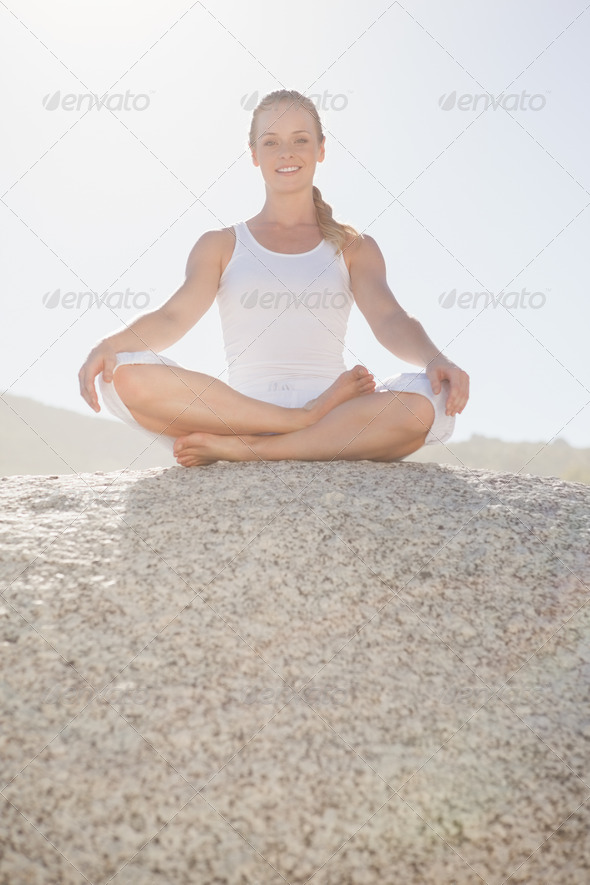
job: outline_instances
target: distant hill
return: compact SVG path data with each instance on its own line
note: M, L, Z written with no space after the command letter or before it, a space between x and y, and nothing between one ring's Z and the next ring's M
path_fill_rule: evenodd
M165 448L116 420L108 420L42 404L32 399L5 395L0 401L0 475L45 475L103 471L107 472L128 467L134 470L174 466L178 463ZM467 441L426 447L408 457L406 461L431 462L506 472L557 477L569 481L590 484L590 449L574 448L560 438L549 444L542 442L508 442L475 434Z
M172 466L177 463L171 454L159 443L150 444L150 440L119 421L99 418L89 411L88 417L69 410L48 406L31 399L6 395L0 398L0 475L48 475L103 471L107 472L128 467L135 470L161 466Z
M432 461L437 463L515 473L557 477L567 481L590 484L590 448L574 448L565 441L559 438L549 444L542 442L507 442L497 439L474 434L468 441L455 443L451 441L444 446L440 445L425 447L410 456L405 460L423 462Z

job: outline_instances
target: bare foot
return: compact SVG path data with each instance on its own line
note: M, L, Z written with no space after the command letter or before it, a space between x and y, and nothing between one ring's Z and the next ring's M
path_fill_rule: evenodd
M354 367L342 373L321 395L305 404L303 408L308 411L310 418L309 424L315 423L321 418L338 405L357 396L373 393L376 385L373 375L364 367L359 364Z
M248 444L252 444L260 440L260 434L220 435L197 431L177 437L173 449L177 461L184 466L203 466L214 463L218 460L255 460L256 458ZM321 395L305 404L302 408L289 409L293 416L293 425L290 430L302 429L315 423L337 406L350 399L374 392L376 385L372 374L363 366L358 365L341 374Z
M249 460L258 460L251 447L255 442L260 440L260 435L244 434L239 437L234 435L220 435L203 432L194 432L183 437L183 443L182 448L177 456L178 463L184 467L201 466L207 466L218 460L238 461Z

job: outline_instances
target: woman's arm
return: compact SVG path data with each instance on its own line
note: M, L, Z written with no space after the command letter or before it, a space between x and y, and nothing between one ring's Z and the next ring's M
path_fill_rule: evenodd
M158 352L167 348L183 337L207 311L215 299L221 274L222 238L224 234L220 231L208 231L201 236L191 251L187 261L185 282L160 308L142 315L123 330L103 339L95 345L78 373L81 395L94 411L100 411L95 386L95 378L102 370L105 381L111 382L116 362L116 354L120 352L134 352L146 350Z
M420 322L401 307L387 284L385 262L379 246L372 237L365 235L354 242L350 264L351 287L357 304L378 341L394 355L407 362L425 368L435 394L440 393L440 382L445 379L451 382L446 412L451 415L463 411L469 396L469 376L449 359L429 338Z

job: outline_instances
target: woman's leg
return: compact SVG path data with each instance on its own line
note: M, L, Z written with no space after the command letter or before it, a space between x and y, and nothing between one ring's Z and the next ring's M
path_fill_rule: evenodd
M371 394L375 386L374 378L362 365L346 371L322 394L303 408L287 408L271 404L243 395L214 377L175 366L154 365L135 363L118 365L112 381L120 398L136 421L145 429L175 438L199 430L215 434L258 433L273 432L284 433L308 427L322 418L332 409L351 398Z
M424 395L415 393L397 393L382 391L340 404L314 425L297 431L267 436L248 435L232 436L219 436L206 433L194 433L175 442L174 453L182 466L201 466L219 460L241 461L308 460L362 460L393 461L412 453L423 445L433 423L435 415L433 403Z
M447 413L447 406L450 384L446 379L441 382L441 389L438 394L434 394L430 380L425 372L398 373L386 379L376 387L376 393L384 390L422 394L430 400L434 408L435 416L431 429L426 438L424 445L441 444L447 442L451 437L455 429L456 418Z

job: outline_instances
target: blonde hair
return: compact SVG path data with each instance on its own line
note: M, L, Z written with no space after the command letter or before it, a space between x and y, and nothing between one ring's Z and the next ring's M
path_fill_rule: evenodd
M257 118L261 111L270 110L281 101L290 101L292 106L299 106L308 111L313 119L320 144L324 136L320 119L315 105L309 98L294 90L277 90L264 96L254 109L250 128L248 145L251 149L255 147L257 138L256 136ZM350 225L338 222L333 218L332 207L323 200L319 188L313 185L313 199L316 211L317 222L323 237L334 244L340 255L352 236L359 237L358 231Z

